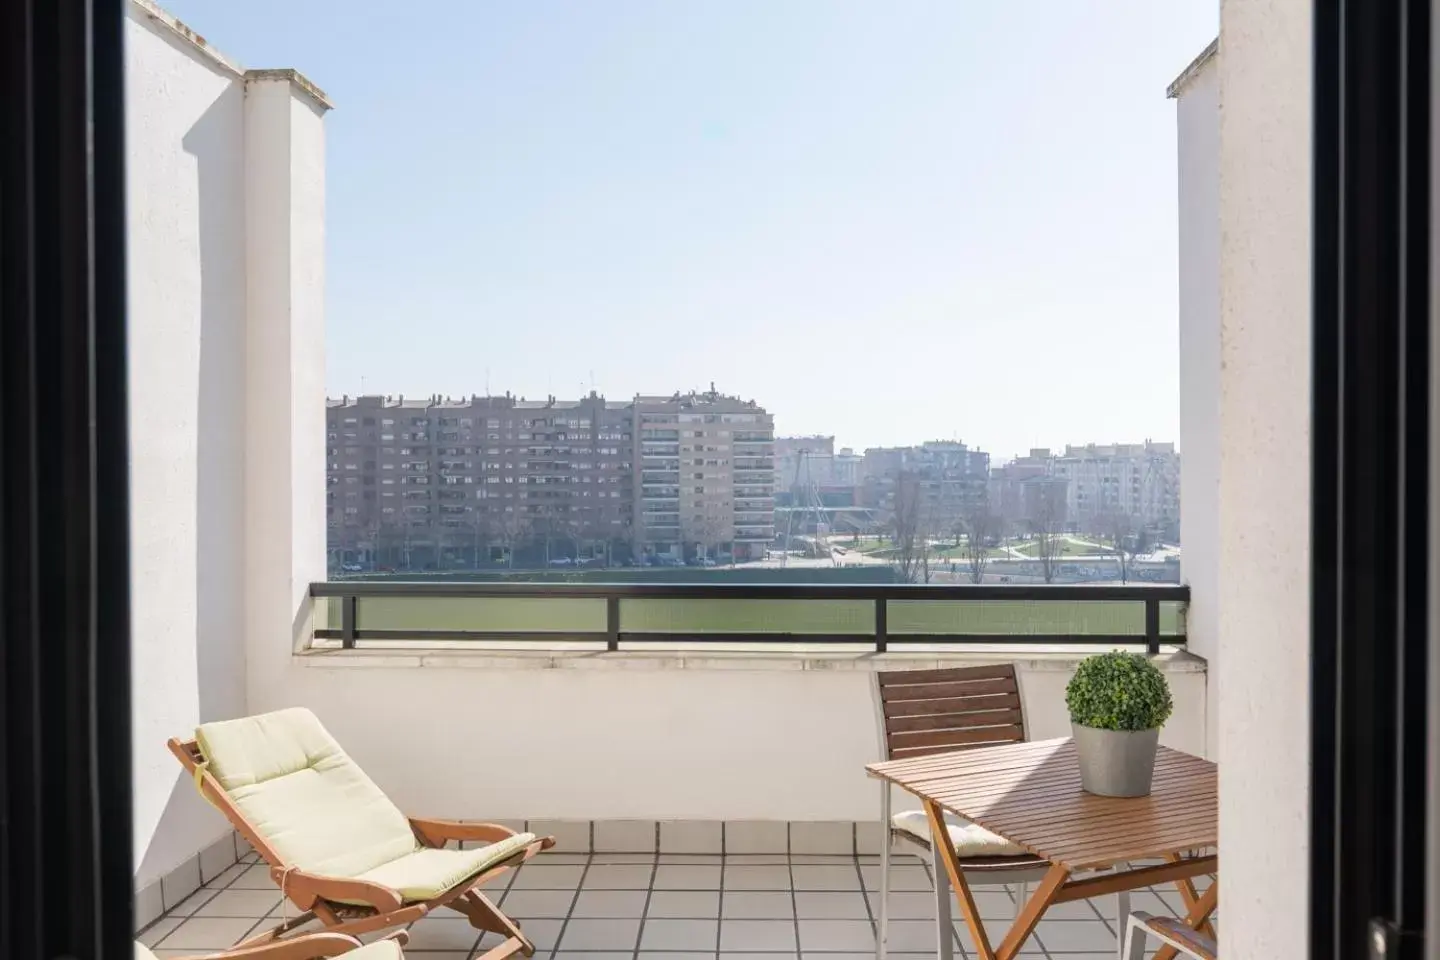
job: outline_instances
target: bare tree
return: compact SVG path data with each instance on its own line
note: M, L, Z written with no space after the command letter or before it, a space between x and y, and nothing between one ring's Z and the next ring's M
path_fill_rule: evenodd
M983 582L985 568L988 562L988 544L998 526L998 522L985 505L978 505L972 512L966 524L968 532L964 555L968 569L969 578L972 583L979 584Z
M1039 498L1031 524L1032 530L1035 536L1036 558L1040 561L1042 576L1046 584L1052 583L1058 570L1058 561L1061 555L1063 539L1058 535L1058 510L1055 497L1047 490L1045 494Z
M929 533L927 520L928 512L925 508L920 483L912 473L903 470L896 478L893 513L891 519L890 530L894 546L893 561L903 581L913 583L929 581Z
M526 516L517 512L504 512L496 515L492 520L491 529L495 537L503 546L505 550L507 567L514 569L515 546L529 534L529 523Z
M1128 577L1136 548L1136 536L1134 532L1135 525L1131 516L1122 512L1107 514L1102 523L1103 534L1117 560L1122 584L1128 582Z
M684 538L696 544L699 557L709 557L714 552L718 552L718 547L722 543L727 525L723 517L715 512L709 511L703 513L697 513L686 520Z
M480 544L485 531L486 524L480 508L467 506L466 510L469 515L468 522L471 534L471 568L478 571L480 564Z

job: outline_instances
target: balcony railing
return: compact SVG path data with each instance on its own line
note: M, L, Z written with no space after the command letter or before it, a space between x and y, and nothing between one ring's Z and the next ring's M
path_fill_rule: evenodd
M312 584L315 647L352 649L367 641L394 643L482 641L616 650L694 644L800 644L866 646L876 651L914 649L937 645L1011 644L1142 648L1156 654L1163 644L1184 646L1188 586L755 584L747 583L670 584L339 581Z

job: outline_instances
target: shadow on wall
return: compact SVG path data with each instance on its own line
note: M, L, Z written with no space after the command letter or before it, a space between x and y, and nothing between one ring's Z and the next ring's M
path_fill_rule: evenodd
M246 711L244 635L244 362L246 342L246 259L243 127L245 89L238 82L230 84L183 137L183 150L195 160L200 274L199 363L194 421L196 428L195 609L198 715L200 722L243 715ZM136 874L152 877L169 871L227 832L228 824L201 799L177 762L175 784ZM173 736L189 736L193 731L175 730Z

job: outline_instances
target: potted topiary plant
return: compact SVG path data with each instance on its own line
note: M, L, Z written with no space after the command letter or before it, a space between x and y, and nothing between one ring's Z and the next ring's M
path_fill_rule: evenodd
M1085 658L1066 688L1066 700L1077 750L1083 790L1099 795L1117 797L1146 796L1150 792L1159 731L1172 712L1173 702L1163 673L1143 654L1116 651Z

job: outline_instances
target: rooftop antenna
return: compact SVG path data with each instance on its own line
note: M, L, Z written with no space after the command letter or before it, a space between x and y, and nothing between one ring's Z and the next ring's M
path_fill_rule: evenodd
M485 369L485 390L487 399L490 395L490 369L487 365Z

